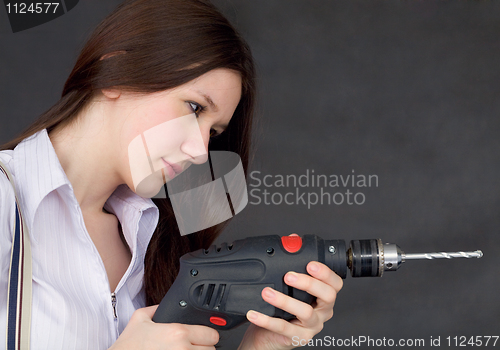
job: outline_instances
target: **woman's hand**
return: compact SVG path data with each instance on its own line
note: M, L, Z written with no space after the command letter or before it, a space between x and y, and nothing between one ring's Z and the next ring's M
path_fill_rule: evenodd
M135 350L139 349L150 350L174 350L178 349L187 350L215 350L214 346L219 340L219 335L217 331L207 326L195 325L189 325L174 323L169 323L165 324L152 322L152 318L158 306L157 305L139 309L135 311L125 329L117 340L109 350Z
M285 276L285 282L290 286L307 292L317 298L316 302L310 305L267 287L263 289L262 296L265 301L291 314L295 315L297 319L289 321L268 316L252 310L247 313L247 318L251 323L245 334L238 350L272 350L291 349L299 346L301 341L303 345L323 329L323 324L333 316L333 308L337 294L343 286L343 280L325 265L312 260L307 266L307 270L310 275L288 272ZM255 320L251 317L255 315Z

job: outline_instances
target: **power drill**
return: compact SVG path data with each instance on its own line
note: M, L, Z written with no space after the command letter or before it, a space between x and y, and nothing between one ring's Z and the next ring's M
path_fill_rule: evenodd
M301 301L312 304L316 298L304 291L290 287L284 281L284 275L289 271L307 274L306 265L311 261L318 261L329 267L342 278L346 278L348 268L352 277L381 277L385 271L396 271L406 260L449 258L481 258L483 253L479 250L473 252L406 254L395 244L383 244L380 239L352 240L347 250L345 240L324 240L316 235L307 234L302 237L296 234L287 236L271 235L251 237L235 241L231 244L223 243L218 247L213 245L208 249L202 249L183 255L180 259L180 268L178 276L161 302L153 318L155 322L205 325L220 330L229 330L247 321L246 314L250 309L272 316L289 320L296 317L262 300L261 293L263 288L270 287Z

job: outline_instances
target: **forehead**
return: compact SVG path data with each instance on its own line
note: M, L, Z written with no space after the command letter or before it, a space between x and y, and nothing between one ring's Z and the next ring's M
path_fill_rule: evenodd
M227 69L216 69L206 73L199 77L192 80L181 87L188 91L201 92L205 94L209 94L214 99L214 103L216 97L221 98L227 97L238 98L238 101L241 96L241 90L242 82L240 74L235 71Z

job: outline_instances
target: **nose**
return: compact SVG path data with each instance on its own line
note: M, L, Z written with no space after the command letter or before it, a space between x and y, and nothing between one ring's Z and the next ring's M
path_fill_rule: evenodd
M201 164L205 163L208 159L208 146L210 135L210 130L206 131L200 126L197 132L192 132L181 145L181 151L189 157L188 161L194 164Z

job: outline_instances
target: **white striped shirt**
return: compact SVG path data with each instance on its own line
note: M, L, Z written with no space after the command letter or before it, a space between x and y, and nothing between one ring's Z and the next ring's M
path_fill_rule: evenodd
M33 290L31 333L31 349L65 349L108 349L116 340L127 324L133 312L138 308L145 306L143 286L144 258L147 246L158 221L158 209L151 200L138 196L125 185L120 185L105 204L105 209L116 215L122 226L123 233L132 253L131 263L116 289L116 319L114 315L111 293L106 271L101 258L86 229L80 207L75 197L72 185L66 176L48 136L47 131L43 130L24 140L12 151L0 151L0 159L12 173L23 213L31 237L33 268ZM5 344L6 313L8 276L13 224L15 220L15 200L11 184L0 171L0 348Z

